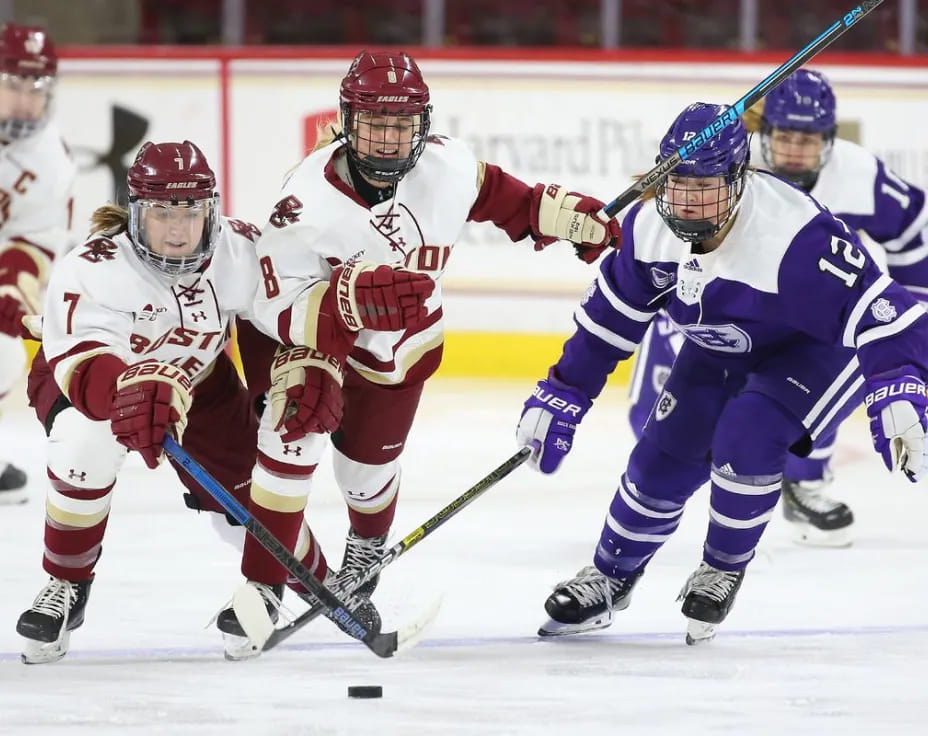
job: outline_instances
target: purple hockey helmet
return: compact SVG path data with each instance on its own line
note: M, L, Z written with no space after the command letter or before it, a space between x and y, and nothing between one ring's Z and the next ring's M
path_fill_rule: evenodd
M835 95L826 77L819 72L800 68L766 96L764 103L761 130L761 147L765 162L774 172L798 185L808 189L814 184L821 169L828 161L837 127ZM771 136L773 129L806 133L821 134L824 144L820 153L818 165L804 170L787 169L777 166L773 156Z
M747 132L739 117L713 136L681 162L656 188L656 201L658 212L675 236L687 241L696 242L708 239L720 231L735 213L743 190L745 174L750 156ZM689 177L700 178L721 177L724 183L719 187L717 201L720 216L710 219L686 219L676 215L670 198L676 180ZM667 157L702 133L713 121L728 110L728 106L698 102L690 105L678 115L661 141L659 160Z

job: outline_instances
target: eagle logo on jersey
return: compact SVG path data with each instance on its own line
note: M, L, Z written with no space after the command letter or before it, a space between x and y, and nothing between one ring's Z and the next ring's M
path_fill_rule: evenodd
M291 195L279 201L275 204L274 209L269 219L270 224L277 228L282 228L286 226L297 222L302 214L303 204L299 199Z
M104 238L98 238L87 242L84 246L85 250L78 256L92 263L97 263L106 260L114 260L117 249L116 244L109 240Z

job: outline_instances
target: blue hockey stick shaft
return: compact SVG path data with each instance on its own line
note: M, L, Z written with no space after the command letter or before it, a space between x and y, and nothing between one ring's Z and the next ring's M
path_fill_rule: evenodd
M883 2L883 0L864 0L833 23L814 40L775 70L693 138L668 157L662 160L621 194L605 206L603 211L609 217L613 217L665 177L682 161L686 159L722 130L733 123L748 109L759 101L770 91L780 84L797 69L824 49Z
M344 603L321 582L262 524L230 493L178 444L171 435L166 435L164 445L165 452L178 463L230 514L302 584L307 590L319 600L324 609L324 615L350 636L361 641L380 657L391 657L400 645L395 631L383 633L369 630L353 615Z

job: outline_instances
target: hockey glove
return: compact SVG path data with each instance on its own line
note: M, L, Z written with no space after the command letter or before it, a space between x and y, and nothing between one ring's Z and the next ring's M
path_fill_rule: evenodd
M928 421L925 414L928 402L925 383L911 365L903 367L874 376L866 381L865 405L870 421L871 435L875 448L890 471L900 468L913 483L928 475Z
M156 468L163 458L163 443L166 432L171 430L177 442L181 441L187 420L187 412L191 403L191 383L181 370L169 364L151 362L134 365L128 368L117 378L116 390L110 412L111 428L118 442L139 453L149 468Z
M283 347L278 349L271 370L271 386L269 392L272 423L284 442L294 442L311 433L332 433L339 427L343 412L343 399L342 394L343 370L339 360L305 346Z
M575 432L579 423L592 404L591 400L580 391L555 378L552 371L548 378L538 382L531 397L525 402L522 415L517 430L517 439L520 445L533 447L534 451L529 463L537 470L546 474L554 473L571 448Z
M427 317L425 302L434 290L435 283L428 275L393 266L360 262L336 267L330 280L340 322L349 332L356 332L364 328L385 331L399 331L415 327Z
M599 214L605 205L596 198L568 191L559 185L536 184L533 190L530 213L530 225L536 238L535 250L539 251L560 239L567 240L573 243L578 257L586 263L593 263L607 247L621 247L622 235L619 223L614 219L603 219Z
M20 249L13 247L0 254L0 331L15 338L28 335L23 325L23 317L40 313L41 309L40 298L40 284L37 276L38 270L34 260Z

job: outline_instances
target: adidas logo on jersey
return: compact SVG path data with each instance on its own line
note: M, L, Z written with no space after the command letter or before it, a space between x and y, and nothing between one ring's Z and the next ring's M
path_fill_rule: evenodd
M720 474L731 477L734 477L736 474L730 463L726 463L717 469Z
M683 268L690 271L701 272L703 270L699 264L698 260L694 258L684 264Z

